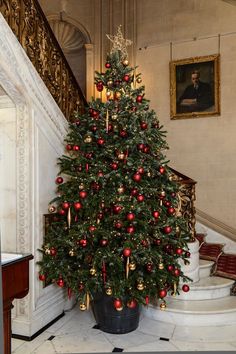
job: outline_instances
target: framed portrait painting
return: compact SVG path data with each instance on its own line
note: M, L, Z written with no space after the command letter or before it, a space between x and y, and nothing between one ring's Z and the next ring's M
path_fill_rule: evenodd
M209 55L210 56L195 57L173 61L170 62L170 113L171 119L193 118L218 115L220 114L220 83L219 72L220 58L219 54Z

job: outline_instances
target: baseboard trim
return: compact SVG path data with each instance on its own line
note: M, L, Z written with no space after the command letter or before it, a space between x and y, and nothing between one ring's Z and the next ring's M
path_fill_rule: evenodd
M38 331L31 336L28 336L20 335L12 333L11 337L15 339L19 339L25 341L32 341L34 339L43 332L56 322L65 315L64 310L61 314L51 321L46 325Z
M229 226L211 216L202 211L198 209L196 209L196 220L213 230L234 241L236 241L236 229Z

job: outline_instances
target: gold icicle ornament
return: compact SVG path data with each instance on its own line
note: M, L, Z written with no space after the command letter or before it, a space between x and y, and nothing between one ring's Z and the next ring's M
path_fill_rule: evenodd
M160 309L163 310L167 309L166 308L166 303L164 300L160 305Z
M90 297L88 291L86 294L86 308L89 309L90 303Z
M106 115L106 131L108 134L109 130L109 112L107 108Z
M126 263L126 279L128 279L129 273L129 265L130 261L128 256L127 258Z
M70 228L71 222L71 211L69 206L67 216L67 220L68 228Z

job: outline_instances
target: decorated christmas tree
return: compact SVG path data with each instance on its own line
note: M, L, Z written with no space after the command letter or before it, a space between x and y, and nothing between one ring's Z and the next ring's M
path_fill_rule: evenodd
M81 310L85 310L95 293L103 293L112 298L115 310L120 310L124 307L134 307L138 304L148 304L151 299L159 300L160 308L165 308L165 297L169 294L176 294L181 289L189 291L188 284L182 284L188 280L181 271L180 260L186 264L190 255L187 244L191 240L186 220L176 210L178 203L178 184L171 177L172 173L164 153L167 148L166 133L161 125L155 112L149 108L149 102L146 98L140 72L136 68L130 67L127 57L127 46L131 42L124 39L119 27L116 36L108 36L113 45L105 64L104 72L100 73L96 72L95 81L96 89L102 93L103 99L92 98L83 115L76 114L65 139L65 154L59 158L59 172L56 179L57 189L57 197L49 204L49 211L57 215L51 223L41 249L42 259L39 263L39 279L67 289L69 296L73 293L77 297Z

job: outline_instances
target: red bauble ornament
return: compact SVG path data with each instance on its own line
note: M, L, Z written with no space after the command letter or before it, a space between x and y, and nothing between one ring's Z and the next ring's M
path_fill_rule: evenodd
M87 240L86 239L83 239L79 240L79 245L82 247L86 247L87 245Z
M146 270L149 272L151 272L153 269L153 264L152 263L148 263L146 266Z
M112 169L113 170L117 170L119 166L118 163L114 162L113 161L110 165L110 166Z
M132 179L136 182L140 182L142 178L142 177L140 173L135 173L132 178L134 178Z
M134 233L135 231L135 227L133 225L129 225L126 229L126 232L130 234Z
M122 301L119 299L115 299L113 302L114 307L117 309L118 309L122 307Z
M149 303L149 297L148 294L145 298L145 302L147 306Z
M127 131L125 130L120 130L119 135L124 138L126 138L128 135Z
M94 181L92 183L91 181L91 186L92 190L96 191L97 192L98 192L100 188L100 184Z
M137 188L133 188L130 193L132 197L133 196L136 196L138 193L138 189Z
M137 307L137 301L134 299L131 300L127 302L127 307L132 309Z
M160 166L159 169L160 174L164 174L165 173L165 169L164 166Z
M105 141L103 138L100 138L97 140L97 144L101 146L104 145Z
M184 292L188 292L190 289L188 285L186 284L185 283L182 287L182 289Z
M72 151L72 146L69 144L66 145L66 150L70 151L71 149Z
M120 229L124 226L123 225L120 221L117 221L117 223L116 221L114 225L116 229Z
M126 215L126 219L129 221L133 221L135 218L135 214L131 212L130 212Z
M91 159L93 157L93 153L91 151L90 153L86 153L85 156L87 159Z
M92 132L96 132L97 130L98 129L96 125L92 125L90 128L90 129Z
M146 240L142 240L141 243L143 247L148 247L148 243L149 244L147 240L145 239Z
M59 209L58 212L59 215L64 216L66 213L64 209Z
M62 184L63 182L63 178L59 176L59 177L56 178L56 183L58 184Z
M103 91L103 83L102 82L98 82L96 85L96 87L99 92Z
M143 143L141 143L137 145L137 149L140 151L144 151L143 150L145 146Z
M183 249L181 248L176 248L175 253L178 255L182 255L183 251Z
M52 256L56 256L57 252L56 248L52 247L51 249L50 247L50 255Z
M69 209L70 205L70 203L68 202L63 202L62 205L62 209L67 210Z
M94 232L96 229L97 228L93 225L90 225L89 228L89 232Z
M159 211L156 210L152 212L152 216L156 219L158 219L160 215Z
M101 220L102 218L103 220L104 214L101 212L97 214L97 218Z
M139 167L137 172L141 174L144 174L144 168L143 167Z
M185 251L185 256L186 258L190 258L191 254L188 250L186 253Z
M81 291L84 289L84 284L83 283L79 283L78 286L78 290Z
M130 78L130 76L126 74L125 76L124 74L123 81L128 82L129 82Z
M168 271L171 272L174 270L174 266L172 265L168 265L167 268Z
M143 122L140 123L140 126L142 130L146 130L148 128L148 124L147 123L143 121Z
M64 287L64 280L61 278L57 280L57 285L60 287Z
M79 151L80 149L81 148L77 145L74 145L73 148L74 151Z
M160 291L159 289L158 296L161 298L163 298L167 296L167 292L166 289L161 289Z
M112 124L108 124L108 132L113 132L114 128Z
M74 205L74 209L76 210L80 210L82 207L82 203L79 202L75 202Z
M41 281L45 281L46 279L46 278L45 274L39 274L39 280Z
M165 234L168 234L172 232L172 227L170 226L165 226L163 230Z
M115 214L119 214L121 212L122 208L122 206L118 205L114 205L113 208L113 213Z
M105 66L107 69L111 67L111 65L108 61L107 63L106 61Z
M108 242L108 240L106 239L101 239L100 242L99 242L102 247L103 247L107 246Z
M147 154L148 153L150 152L150 148L147 144L146 147L145 145L142 151Z
M85 199L87 196L87 192L85 191L80 191L79 194L80 198Z
M174 208L170 206L167 210L167 213L171 215L175 213L175 208Z
M99 171L97 175L99 176L97 177L103 177L104 175L105 174L101 171Z
M143 96L142 95L138 95L136 98L136 102L141 103L143 99Z
M161 239L154 239L153 243L157 245L160 245L162 243Z
M124 256L126 257L130 257L131 253L132 253L131 249L127 247L128 248L124 248L123 253Z
M171 197L174 198L176 197L176 193L175 192L171 192Z
M138 194L136 198L138 202L143 202L145 198L144 195L140 194Z
M174 268L173 274L177 277L181 276L180 275L180 271L177 267L175 270Z
M171 202L167 200L164 200L163 203L164 206L169 207L171 206Z
M96 119L98 119L99 115L99 112L95 110L93 110L92 113L92 117Z

